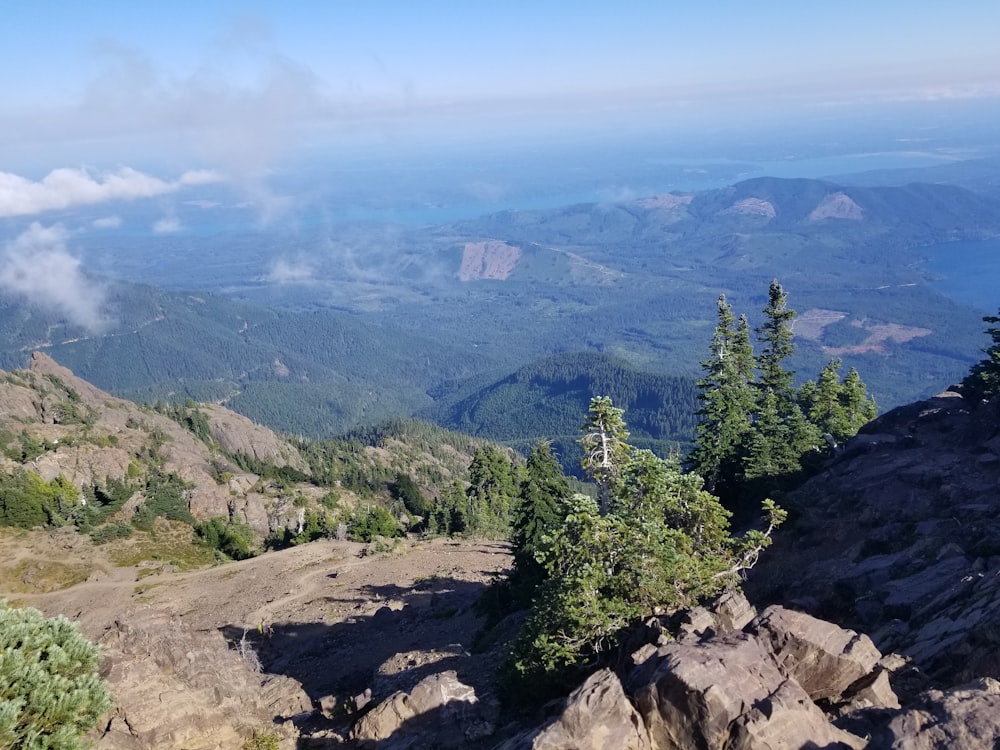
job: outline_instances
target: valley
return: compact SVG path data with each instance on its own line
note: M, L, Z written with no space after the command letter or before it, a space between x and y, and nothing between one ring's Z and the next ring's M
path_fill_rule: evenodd
M76 242L83 257L113 266L118 281L96 281L107 323L101 332L84 329L60 312L10 297L0 299L1 366L22 367L30 350L38 347L103 388L139 401L176 400L217 401L282 432L328 438L393 417L419 417L458 427L447 415L449 404L476 400L478 391L548 357L591 352L611 356L651 375L694 378L710 337L713 302L721 292L756 325L770 279L780 279L800 317L796 371L816 373L832 355L860 371L882 410L924 395L960 377L978 352L983 307L939 284L940 266L927 267L928 254L955 250L948 265L950 280L977 277L976 244L1000 234L1000 203L990 194L948 183L872 187L805 179L758 178L699 193L668 193L634 200L504 212L444 225L310 225L245 234L197 234L144 238L142 257L128 258L131 239L82 234ZM977 190L984 189L982 165L969 166ZM488 424L464 422L461 428L488 435ZM653 434L654 438L685 442L684 432Z

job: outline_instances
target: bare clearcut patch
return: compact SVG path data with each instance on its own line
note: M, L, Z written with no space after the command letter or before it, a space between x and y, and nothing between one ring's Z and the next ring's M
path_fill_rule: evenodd
M513 271L521 257L522 253L521 248L496 240L488 240L477 242L465 242L461 265L458 274L459 279L463 281L482 280L506 280Z

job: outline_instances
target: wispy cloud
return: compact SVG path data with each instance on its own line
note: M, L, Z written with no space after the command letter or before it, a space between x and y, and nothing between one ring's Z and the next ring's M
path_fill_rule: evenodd
M114 229L118 228L122 225L122 221L120 217L116 215L109 216L96 219L91 223L94 229Z
M310 264L303 262L292 262L282 259L278 259L271 266L269 272L263 279L269 282L280 284L308 282L312 280L315 272L313 268Z
M0 271L0 289L24 298L32 305L62 314L73 323L94 331L102 329L109 322L102 311L106 297L104 287L84 274L79 259L70 253L67 247L68 232L60 225L45 227L35 221L30 227L5 246Z
M162 234L177 232L181 229L181 224L178 218L173 216L165 216L155 222L152 227L154 232Z
M12 173L0 172L0 217L27 216L85 205L99 204L117 200L135 200L175 192L184 187L218 182L223 178L217 172L206 170L189 171L172 181L165 181L126 166L116 171L96 174L81 168L62 168L53 170L40 181L33 181Z

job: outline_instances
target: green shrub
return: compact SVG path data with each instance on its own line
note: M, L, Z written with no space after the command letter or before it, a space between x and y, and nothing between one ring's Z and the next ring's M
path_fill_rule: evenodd
M99 649L80 634L75 624L62 617L46 618L39 610L10 608L0 601L0 747L27 750L75 750L82 747L82 738L112 706L108 690L98 676Z
M249 559L257 554L256 541L254 532L248 525L241 523L227 520L221 517L214 517L195 526L198 535L206 545L221 552L230 558L236 560Z
M146 501L136 512L133 518L133 526L143 530L151 530L154 520L158 517L179 521L194 525L195 521L189 510L186 494L189 485L173 472L167 473L155 468L148 472L143 490Z
M116 522L107 524L96 529L91 532L90 536L94 544L101 545L116 539L128 538L133 532L133 527L127 523L119 522Z
M359 508L352 514L347 523L347 531L349 540L367 543L373 541L377 536L390 537L400 536L401 532L397 519L387 510L380 506L370 506L366 508Z
M245 739L240 750L279 750L279 737L274 732L259 732L255 729L251 736Z
M770 534L786 515L769 500L763 502L767 531L753 530L738 538L729 534L729 514L715 497L703 489L701 477L683 472L678 463L630 446L621 413L605 398L594 398L583 442L587 458L583 466L598 483L604 507L588 496L572 495L561 508L561 521L538 542L533 554L545 572L535 591L531 609L511 649L506 677L511 696L521 700L544 700L570 684L602 653L613 649L622 630L653 614L684 609L739 583L741 573L753 565L761 551L770 543ZM516 537L515 559L525 538Z

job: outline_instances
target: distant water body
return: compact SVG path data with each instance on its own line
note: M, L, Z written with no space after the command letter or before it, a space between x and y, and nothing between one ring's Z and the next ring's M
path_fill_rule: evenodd
M722 188L754 177L815 178L872 171L937 166L948 160L938 155L908 151L887 151L815 157L792 155L782 159L742 159L661 153L646 144L622 153L601 153L591 149L572 149L550 156L517 151L485 154L457 153L417 162L381 163L360 158L351 164L332 160L272 187L274 195L287 196L299 206L287 219L265 224L253 206L236 206L228 195L201 195L221 207L206 211L198 201L175 207L181 227L175 238L258 231L263 226L280 232L286 224L302 229L353 223L421 226L446 224L509 210L544 210L584 203L615 203L667 192L694 192ZM150 236L157 216L130 222L117 235Z
M995 314L1000 306L1000 238L982 241L945 243L923 248L919 251L929 259L925 267L929 275L929 281L943 293L957 300L981 309L984 313Z
M427 225L453 222L508 210L543 210L583 203L609 203L669 192L697 192L725 187L747 179L766 176L784 178L824 178L831 175L845 175L871 171L937 166L949 160L937 155L911 152L877 152L806 158L790 157L778 160L733 160L714 157L658 157L651 153L631 167L620 164L609 170L613 177L602 179L599 168L591 167L592 175L585 185L578 179L571 179L573 166L564 164L565 176L557 169L545 174L532 174L532 166L525 164L525 177L511 180L502 199L484 200L469 196L463 200L453 194L440 200L429 199L424 205L414 206L406 194L398 195L398 201L383 196L378 209L360 205L337 207L327 218L335 221L364 221ZM425 185L433 196L437 185L450 188L433 169L427 167ZM511 154L511 162L517 164L517 154Z

